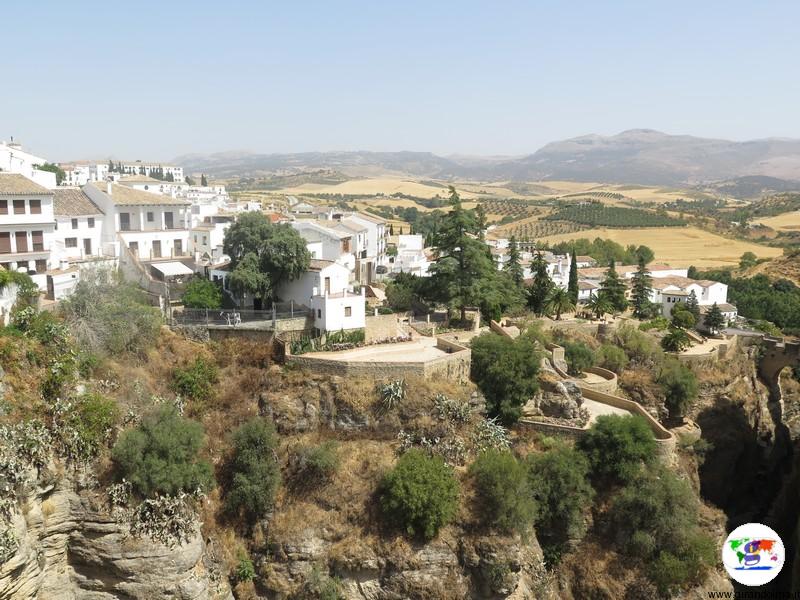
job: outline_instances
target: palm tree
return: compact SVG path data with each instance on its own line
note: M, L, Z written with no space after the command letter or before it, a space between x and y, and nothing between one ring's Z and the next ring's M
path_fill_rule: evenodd
M568 290L560 287L554 287L550 292L546 301L546 308L548 313L556 313L556 320L560 320L562 313L571 311L575 309L575 305Z
M602 294L592 294L589 299L585 304L585 306L596 318L600 318L605 314L613 311L613 308L607 298Z

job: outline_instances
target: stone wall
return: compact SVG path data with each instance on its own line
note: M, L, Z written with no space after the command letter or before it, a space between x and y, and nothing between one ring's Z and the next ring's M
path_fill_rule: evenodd
M618 379L616 374L609 370L599 367L594 366L585 369L584 372L593 374L604 379L603 381L595 382L589 382L578 380L575 381L580 384L600 392L608 394L612 394L617 391L618 385Z
M568 439L575 440L585 435L586 429L568 426L525 419L520 419L517 424L522 428L529 429L561 439Z
M250 341L258 341L267 344L271 344L275 333L271 330L257 329L252 329L240 327L233 328L229 327L208 327L208 338L213 341L222 341L228 339L242 339Z
M399 333L398 320L396 313L386 315L371 315L366 317L365 322L365 341L368 342L378 341L398 337Z

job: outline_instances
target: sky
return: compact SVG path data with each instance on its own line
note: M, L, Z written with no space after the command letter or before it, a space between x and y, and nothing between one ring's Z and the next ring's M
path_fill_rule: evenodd
M30 151L58 161L88 158L168 160L182 154L244 150L268 153L339 150L428 151L440 154L519 155L531 153L550 141L591 133L611 135L632 128L741 140L776 136L800 138L800 78L798 74L800 2L680 1L435 1L226 1L116 2L10 1L0 6L4 54L0 69L0 140L14 136Z

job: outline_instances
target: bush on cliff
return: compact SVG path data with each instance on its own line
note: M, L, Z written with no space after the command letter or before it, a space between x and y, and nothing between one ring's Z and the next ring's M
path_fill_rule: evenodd
M501 531L510 532L515 531L524 532L532 526L536 513L536 508L525 467L509 451L489 450L481 453L470 467L469 472L473 476L484 522Z
M242 516L251 521L265 516L272 508L276 494L281 482L281 474L275 451L278 441L274 427L270 421L262 418L255 418L240 426L234 433L232 439L233 452L225 470L230 478L224 498L226 512L233 516Z
M644 418L639 416L601 415L587 432L578 442L578 447L588 459L593 477L599 481L624 483L629 481L639 473L643 464L651 464L656 458L656 444L653 434Z

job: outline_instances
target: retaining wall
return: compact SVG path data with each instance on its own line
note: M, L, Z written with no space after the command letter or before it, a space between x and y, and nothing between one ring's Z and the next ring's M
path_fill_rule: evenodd
M580 384L584 385L587 387L603 393L610 394L614 393L618 387L618 378L615 372L599 367L593 366L583 370L587 373L591 373L604 379L600 382L588 382L579 380L575 380Z
M375 315L367 316L365 320L365 341L369 342L383 340L398 337L398 319L396 314L389 314L385 315Z

